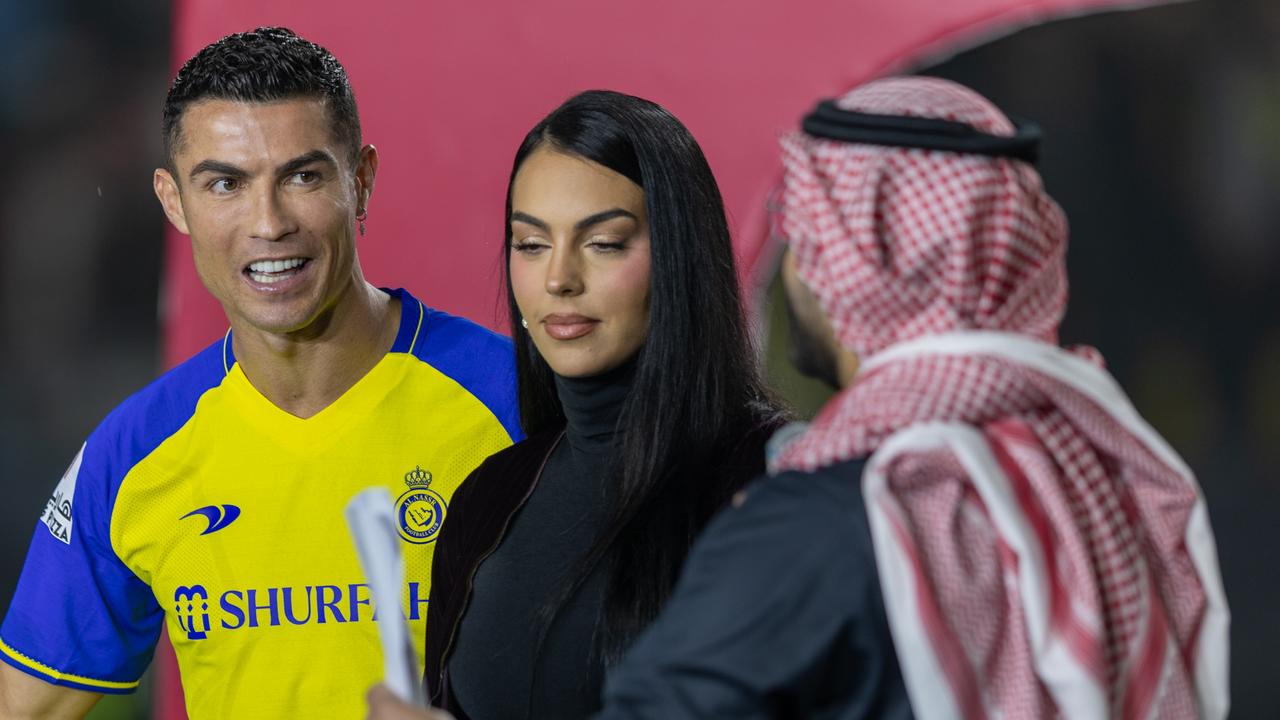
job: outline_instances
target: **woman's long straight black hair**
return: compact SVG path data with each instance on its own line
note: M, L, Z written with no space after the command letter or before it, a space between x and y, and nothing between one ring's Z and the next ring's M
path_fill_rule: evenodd
M605 662L614 662L641 630L654 619L670 593L695 535L743 484L741 475L725 471L744 436L776 424L779 414L760 378L746 327L732 245L720 192L701 150L687 129L661 106L636 97L609 91L588 91L572 97L528 132L516 155L511 182L529 154L543 147L590 160L629 178L644 190L650 233L651 263L648 335L637 357L633 386L624 402L612 464L618 499L603 533L570 578L554 606L562 605L599 563L607 567L608 577L595 645ZM506 207L506 275L512 335L516 340L518 390L522 423L529 436L565 421L556 391L553 373L523 328L510 279L512 193L509 184ZM542 618L549 624L555 608Z

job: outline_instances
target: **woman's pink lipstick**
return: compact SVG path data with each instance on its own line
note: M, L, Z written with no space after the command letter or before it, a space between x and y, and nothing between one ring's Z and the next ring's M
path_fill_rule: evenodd
M598 320L575 314L552 314L545 317L542 322L548 335L555 339L565 341L580 338L592 332L600 322Z

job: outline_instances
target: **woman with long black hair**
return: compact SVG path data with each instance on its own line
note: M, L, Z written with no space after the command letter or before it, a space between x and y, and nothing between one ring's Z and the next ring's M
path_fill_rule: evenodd
M744 320L730 237L718 187L696 141L676 118L655 103L615 92L591 91L570 98L529 132L516 155L507 197L506 275L522 422L528 439L490 458L465 481L452 500L434 557L426 652L426 680L431 702L461 718L576 718L597 711L604 671L657 614L670 593L694 538L717 510L764 467L763 444L781 419L759 377Z

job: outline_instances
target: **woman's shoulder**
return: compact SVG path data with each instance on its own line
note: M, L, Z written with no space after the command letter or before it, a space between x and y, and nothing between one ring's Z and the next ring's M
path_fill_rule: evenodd
M526 479L531 483L563 433L563 426L554 426L537 432L489 456L469 474L455 493L450 505L451 509L476 503L487 505L499 502L506 496L522 497L526 488L522 480Z
M556 425L541 430L489 456L473 471L472 475L481 474L501 469L507 469L511 466L531 462L541 462L554 447L564 431L563 425Z

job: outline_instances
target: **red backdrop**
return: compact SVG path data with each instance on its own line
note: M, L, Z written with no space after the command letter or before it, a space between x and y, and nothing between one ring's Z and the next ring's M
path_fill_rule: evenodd
M366 275L375 284L407 287L428 304L498 328L503 202L512 156L525 131L563 99L587 88L616 89L655 100L683 120L700 142L723 190L744 275L763 266L763 204L778 175L776 139L821 97L834 95L860 82L1052 16L1116 6L1116 0L844 0L694 0L407 3L264 0L175 0L175 67L201 47L229 33L264 25L285 25L330 49L346 65L357 95L366 141L379 146L381 165L365 237L359 250ZM226 319L195 277L187 238L169 231L162 306L167 363L176 363L222 335ZM167 648L161 655L157 718L181 718L181 704Z
M514 150L525 132L559 102L583 88L611 88L647 97L672 110L699 139L724 193L744 270L760 258L762 206L777 174L776 135L794 125L817 98L834 94L875 75L1054 14L1114 5L1114 0L796 0L783 3L734 0L650 0L630 3L575 0L469 3L290 2L283 0L176 0L175 65L223 35L266 24L283 24L331 49L348 69L360 107L365 138L380 149L381 167L360 252L367 278L383 286L405 286L432 305L496 328L504 191ZM178 362L223 334L225 318L196 278L186 238L171 232L167 248L163 313L167 362Z

